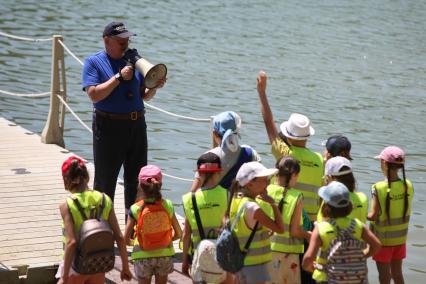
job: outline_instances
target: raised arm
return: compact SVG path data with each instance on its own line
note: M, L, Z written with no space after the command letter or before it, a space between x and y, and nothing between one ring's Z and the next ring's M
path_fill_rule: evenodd
M260 105L261 111L269 140L271 144L277 138L278 134L278 133L273 117L272 112L270 108L266 94L266 88L267 78L266 73L262 70L261 70L257 78L257 89L260 101Z

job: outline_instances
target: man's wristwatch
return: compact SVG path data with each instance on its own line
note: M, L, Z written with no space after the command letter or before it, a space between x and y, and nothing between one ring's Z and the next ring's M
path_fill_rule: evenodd
M122 75L120 71L116 74L115 75L115 79L116 79L120 82L122 82L124 80Z

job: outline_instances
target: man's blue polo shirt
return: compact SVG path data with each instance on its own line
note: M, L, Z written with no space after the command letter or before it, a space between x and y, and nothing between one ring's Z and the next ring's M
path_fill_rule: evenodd
M144 107L143 101L140 95L140 88L143 83L143 76L139 71L135 70L133 79L129 81L122 81L112 92L108 97L98 102L93 104L96 109L106 112L117 113L128 113L142 110ZM88 87L98 85L107 81L116 74L126 65L126 61L122 59L115 60L109 57L105 51L101 51L87 58L84 63L82 77L82 86L84 90Z

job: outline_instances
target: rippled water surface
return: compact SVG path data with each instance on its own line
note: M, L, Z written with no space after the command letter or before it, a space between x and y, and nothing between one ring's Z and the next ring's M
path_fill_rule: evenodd
M256 88L256 75L262 68L269 74L268 93L277 124L286 119L292 111L309 115L317 134L309 141L309 147L322 152L321 142L331 134L342 133L348 136L353 145L353 162L359 190L368 193L372 183L382 179L379 163L372 158L386 145L397 144L407 151L407 176L413 181L415 192L408 245L408 257L403 265L407 283L419 283L426 275L426 265L423 257L426 252L426 196L425 189L426 143L426 82L426 1L420 1L291 1L175 1L140 1L136 3L103 1L102 5L83 1L20 1L2 0L0 7L0 31L18 36L34 38L48 38L55 34L63 35L65 43L80 60L104 47L101 38L103 27L112 20L123 20L138 36L132 39L131 45L152 62L164 62L169 70L167 86L159 92L151 104L176 113L205 119L224 110L239 111L243 120L242 141L257 148L267 166L273 166L273 161L259 110ZM192 178L196 158L211 146L209 123L182 120L148 109L147 114L149 137L149 161L159 165L169 174L186 178ZM39 93L49 91L51 62L51 42L36 42L20 41L0 36L0 90L18 93ZM49 98L20 98L0 93L0 115L40 134L43 129L49 108ZM81 65L66 53L66 79L70 106L90 127L91 119L91 104L86 94L81 91ZM68 149L88 159L92 160L91 135L67 112L65 126L65 142ZM188 190L190 183L166 178L166 195L179 205L181 194ZM372 284L377 276L375 267L370 265Z

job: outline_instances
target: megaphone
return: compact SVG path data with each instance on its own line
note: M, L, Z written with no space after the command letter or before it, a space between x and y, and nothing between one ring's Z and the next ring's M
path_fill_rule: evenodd
M151 89L157 86L159 80L166 78L167 72L167 68L165 64L160 64L154 65L147 60L143 58L138 54L136 49L127 49L124 54L124 58L134 65L136 69L144 75L144 84L146 88Z

